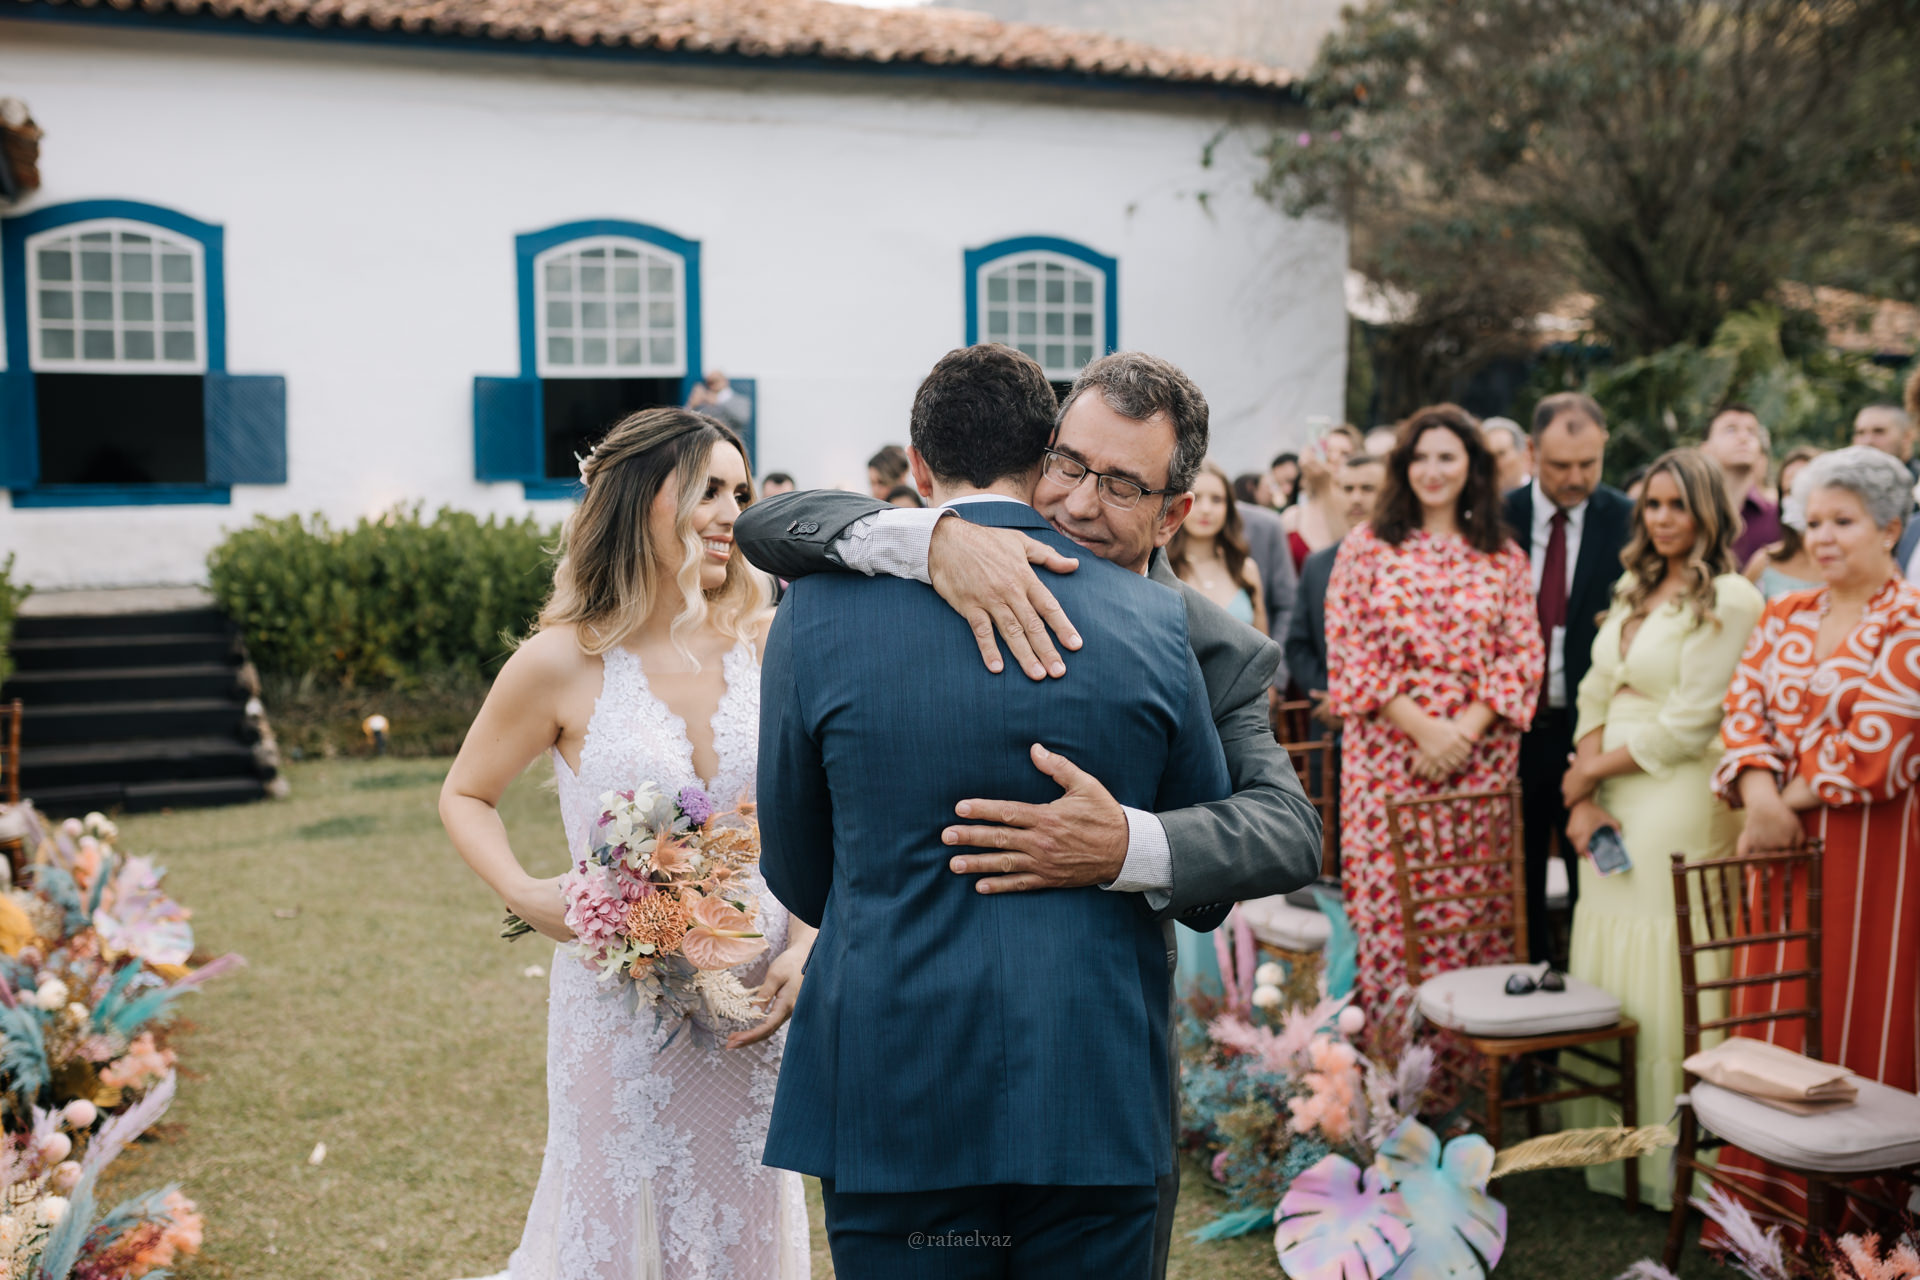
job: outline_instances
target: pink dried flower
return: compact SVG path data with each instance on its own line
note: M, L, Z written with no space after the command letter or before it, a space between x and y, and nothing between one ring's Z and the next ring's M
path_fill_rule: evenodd
M566 923L580 941L589 946L596 947L617 942L623 935L622 930L628 907L627 900L610 885L606 876L589 871L577 871L563 880L562 887Z
M151 1032L143 1032L130 1045L127 1052L111 1063L99 1073L101 1081L111 1087L130 1089L144 1088L165 1077L174 1068L175 1056L171 1050L158 1048Z
M1309 1047L1309 1056L1313 1069L1306 1074L1303 1082L1310 1092L1305 1096L1289 1099L1290 1127L1299 1134L1318 1129L1329 1143L1339 1143L1351 1136L1360 1098L1360 1083L1357 1052L1347 1044L1323 1036L1315 1039Z

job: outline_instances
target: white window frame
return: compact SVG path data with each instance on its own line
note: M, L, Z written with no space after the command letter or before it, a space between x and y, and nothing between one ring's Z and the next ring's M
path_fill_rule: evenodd
M974 282L979 328L977 340L981 342L1002 341L990 335L988 318L991 310L1000 307L988 300L988 277L997 272L1008 271L1026 263L1057 264L1066 269L1070 282L1079 275L1091 279L1093 286L1092 311L1094 330L1091 340L1092 352L1089 364L1107 352L1106 313L1107 274L1079 258L1049 250L1035 249L1014 252L979 264ZM1068 352L1070 367L1052 367L1039 360L1049 381L1072 381L1086 365L1071 365L1071 348L1079 342L1070 332L1063 340ZM1004 344L1018 349L1022 336L1010 331ZM1043 352L1049 335L1039 333L1034 344ZM1081 307L1070 301L1066 305L1068 315ZM1037 305L1043 314L1048 304L1041 300ZM1006 306L1010 313L1015 305L1010 301Z
M683 256L656 243L630 236L598 235L567 241L539 253L533 262L536 375L541 378L574 379L683 378L687 375L689 304L686 283L686 264ZM649 258L666 262L673 271L672 294L675 308L674 357L669 365L654 364L649 359L637 367L609 363L604 365L554 364L549 361L549 330L546 268L552 260L599 247L635 250L640 256L641 270L647 269ZM649 357L653 332L643 317L640 332L643 354ZM651 291L643 288L642 299L651 301Z
M25 242L29 368L35 372L120 374L200 375L208 371L208 335L205 250L199 241L137 219L101 218L62 224L32 235ZM193 332L195 336L195 358L191 361L169 360L158 354L151 361L132 361L120 357L124 327L148 328L138 321L131 326L118 317L120 296L127 286L118 279L120 267L115 261L113 289L116 314L113 324L116 356L111 359L85 357L80 333L84 323L76 316L71 326L76 330L75 356L63 360L43 355L40 275L39 250L49 242L101 231L132 232L187 254L193 262ZM76 278L71 282L76 301L81 288L76 260ZM152 282L153 293L163 293L159 279ZM166 331L155 326L157 336Z

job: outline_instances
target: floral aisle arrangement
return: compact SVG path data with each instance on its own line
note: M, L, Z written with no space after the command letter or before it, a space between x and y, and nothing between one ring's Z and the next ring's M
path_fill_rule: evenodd
M120 852L116 827L99 813L51 827L30 813L27 840L31 853L19 883L0 897L0 1280L121 1280L155 1275L200 1248L202 1224L194 1205L172 1186L134 1197L101 1214L95 1200L98 1181L111 1162L164 1114L175 1093L175 1059L167 1030L177 1000L242 962L235 955L196 965L189 912L161 889L164 872L149 859Z
M1579 1130L1529 1141L1497 1154L1484 1138L1469 1133L1444 1142L1418 1118L1434 1073L1434 1049L1413 1041L1413 1023L1375 1029L1371 1058L1358 1045L1367 1020L1342 997L1289 1005L1282 966L1258 963L1251 933L1236 915L1214 935L1224 993L1188 996L1182 1016L1183 1143L1207 1159L1212 1179L1227 1195L1231 1209L1198 1233L1201 1239L1221 1239L1272 1226L1279 1265L1289 1280L1465 1280L1489 1274L1505 1251L1507 1208L1487 1194L1490 1180L1505 1174L1610 1161L1673 1141L1664 1128Z
M709 1033L749 1024L759 1017L733 968L754 961L767 946L755 923L756 899L747 891L744 873L758 863L760 843L750 804L721 813L703 789L687 786L671 797L650 782L632 790L605 793L588 853L561 880L567 923L577 936L570 949L609 990L623 990L635 1008L643 1004L683 1025L687 1019ZM513 939L531 930L518 916L509 915L502 935Z
M1822 1242L1823 1260L1811 1263L1785 1247L1779 1227L1762 1228L1744 1204L1718 1186L1708 1185L1705 1196L1691 1203L1720 1228L1721 1240L1712 1250L1720 1260L1751 1280L1920 1280L1920 1231L1910 1224L1902 1236L1887 1242L1874 1233L1863 1236L1849 1234ZM1678 1280L1671 1271L1648 1259L1635 1264L1617 1280Z

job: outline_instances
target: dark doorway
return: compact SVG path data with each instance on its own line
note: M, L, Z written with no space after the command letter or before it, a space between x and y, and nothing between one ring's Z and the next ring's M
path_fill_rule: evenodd
M577 456L582 456L616 423L631 413L647 408L680 405L680 378L631 379L592 379L548 378L542 380L544 423L544 475L551 480L571 479L578 475Z
M41 374L35 376L41 485L87 485L206 484L203 378L197 375L135 374Z

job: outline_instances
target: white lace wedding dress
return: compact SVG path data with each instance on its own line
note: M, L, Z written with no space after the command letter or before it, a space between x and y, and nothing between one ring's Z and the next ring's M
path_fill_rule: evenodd
M760 1164L787 1029L756 1045L730 1052L688 1027L672 1038L645 1007L630 1014L622 997L600 993L589 970L563 949L554 956L550 986L548 1069L549 1132L539 1182L521 1243L508 1264L514 1280L805 1280L809 1267L808 1223L800 1176ZM589 722L577 777L555 750L556 779L568 844L576 859L584 855L604 792L653 781L670 796L684 786L703 785L722 810L754 792L757 760L759 667L744 643L724 659L727 688L712 721L719 772L710 785L696 775L686 725L651 692L637 657L618 647L604 655L604 687ZM736 971L750 989L786 944L788 917L755 872L750 875L768 948L760 958Z

